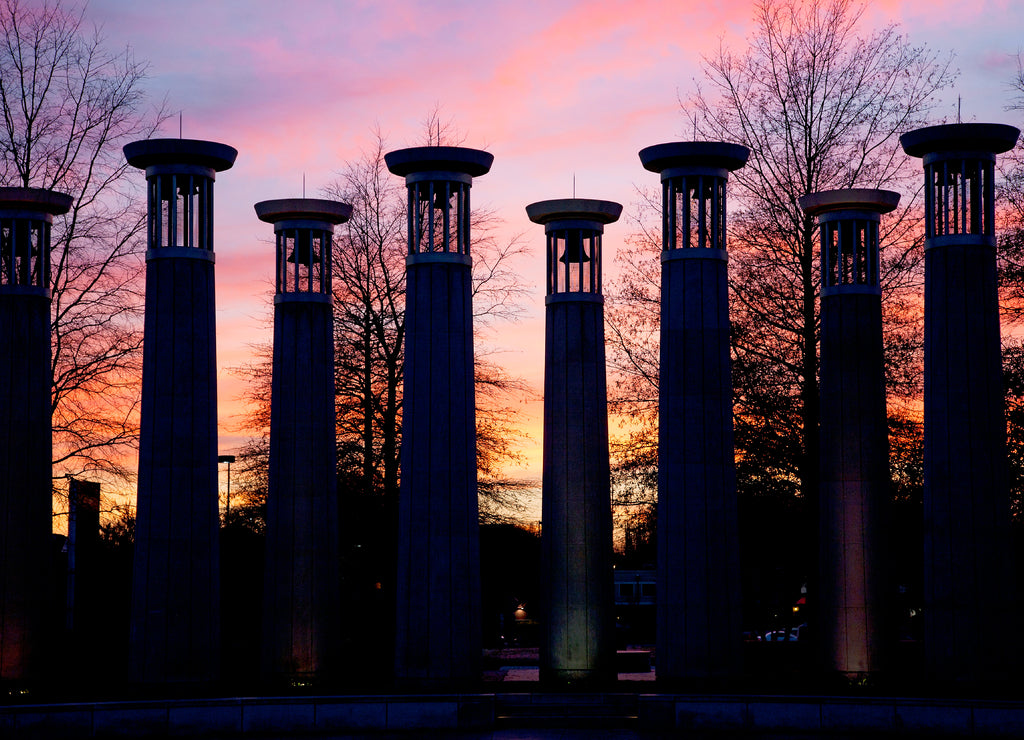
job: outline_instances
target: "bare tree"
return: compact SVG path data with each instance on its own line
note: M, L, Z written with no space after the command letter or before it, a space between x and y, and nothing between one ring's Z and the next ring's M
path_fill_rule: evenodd
M865 35L859 29L864 7L849 0L760 0L755 6L755 28L746 50L737 53L723 45L703 62L703 78L681 105L696 139L733 141L751 149L748 164L730 175L730 281L737 419L737 459L765 467L763 453L798 452L797 459L778 468L774 483L799 482L800 492L814 500L818 483L818 388L817 383L818 277L813 220L805 216L797 203L801 195L830 189L860 187L899 189L904 195L899 212L882 223L887 348L899 346L903 361L918 357L915 315L904 310L920 293L920 250L916 219L919 166L900 153L897 136L927 123L936 103L936 94L953 82L950 60L924 47L912 46L892 25ZM620 365L642 366L626 329L615 332ZM890 392L915 394L919 375L912 366L908 373L891 372ZM657 272L637 254L638 272ZM652 286L641 285L646 296L656 296ZM612 323L627 326L613 312Z
M521 524L520 516L524 513L523 493L536 486L534 482L509 475L508 468L520 464L524 457L515 444L525 438L519 426L520 410L519 398L532 396L532 392L522 379L511 375L496 363L483 356L476 356L474 366L476 405L477 466L480 522L489 524L504 523Z
M55 220L52 244L52 291L54 475L96 473L128 477L127 457L136 443L143 290L141 282L143 213L129 179L121 148L124 143L151 135L162 119L161 111L145 112L144 81L147 65L136 61L129 48L115 53L106 49L100 30L85 22L84 9L55 0L25 3L20 0L0 0L0 153L0 185L46 188L70 194L75 201L68 215Z
M1017 146L997 160L1001 177L997 184L997 202L999 206L1000 232L997 236L997 248L1001 319L1004 327L1003 354L1004 386L1006 394L1007 434L1012 514L1015 523L1024 522L1024 466L1021 455L1024 450L1024 341L1015 336L1014 330L1024 321L1024 141L1018 141ZM1024 108L1024 53L1016 54L1017 71L1008 84L1012 95L1005 109L1019 114ZM1005 331L1008 324L1011 330Z
M406 191L400 180L388 171L383 157L388 148L382 132L376 131L372 147L358 160L349 165L327 192L332 197L353 204L353 216L336 234L334 247L336 352L339 444L339 469L344 480L359 490L384 494L386 498L397 495L402 402L406 233ZM518 300L525 291L517 275L509 269L509 262L526 249L519 237L499 239L500 220L491 210L477 207L473 213L473 284L474 318L478 340L476 370L478 459L484 515L515 506L515 494L523 485L503 474L505 466L519 459L515 448L517 408L508 399L526 391L521 381L504 372L479 345L480 334L495 322L515 319L520 311ZM458 145L461 141L456 129L433 110L424 123L425 145Z
M916 220L919 165L900 153L898 135L928 123L939 91L953 83L950 61L924 47L913 46L891 25L865 36L858 31L864 7L849 0L764 0L755 7L756 29L746 53L737 56L724 47L705 61L705 83L682 105L701 138L734 140L752 150L747 166L734 173L730 181L735 208L730 246L734 259L732 289L735 322L746 331L736 332L735 352L758 357L781 368L791 390L799 398L802 447L799 474L803 494L814 499L818 483L817 299L819 282L813 221L798 206L799 196L830 189L860 187L896 189L904 193L899 215L885 220L883 282L888 307L920 286Z
M251 344L252 361L229 369L234 374L246 382L239 400L246 402L246 410L238 424L239 430L250 437L236 450L231 482L231 500L225 509L224 526L239 524L255 532L265 532L266 503L269 486L269 442L273 347L271 341Z
M625 239L627 245L616 253L617 276L609 280L606 295L606 329L607 361L609 372L608 397L610 415L618 419L622 434L612 436L610 442L612 461L612 495L618 524L620 519L636 516L618 510L653 513L657 495L660 298L660 276L657 262L661 247L660 222L660 194L644 187L637 190L637 199L625 213L632 231Z
M333 245L333 271L338 459L339 485L346 496L380 499L386 503L361 502L374 509L398 500L404 356L405 258L407 247L406 190L402 182L388 171L383 157L389 149L384 135L377 129L369 149L348 165L325 191L327 197L354 205L351 219L336 230ZM520 510L520 493L529 485L507 474L507 467L522 460L515 441L523 436L518 425L520 406L513 401L528 393L525 383L503 370L486 347L480 348L480 335L497 322L516 319L524 287L508 263L526 249L520 238L500 239L500 221L492 211L478 207L473 214L473 295L476 333L477 459L480 476L481 516L486 521L500 520ZM270 351L258 349L259 360L236 371L250 380L251 413L247 421L250 428L262 430L262 437L252 439L240 456L245 467L241 485L257 502L266 485L262 473L268 448ZM441 122L435 110L424 124L427 144L450 143L457 134L450 123Z
M329 196L353 205L352 218L337 232L334 242L334 273L337 425L338 429L339 472L344 485L361 491L383 493L386 498L397 497L403 355L406 221L404 188L385 166L386 141L380 131L376 131L371 148L342 172L338 180L328 188Z
M1001 229L998 239L998 264L1000 283L1000 307L1003 321L1018 325L1024 318L1024 141L1019 141L1015 148L1001 157L997 163L1001 177L997 185L997 201L1000 205ZM1009 83L1011 94L1006 110L1016 112L1024 111L1024 52L1016 55L1017 71Z

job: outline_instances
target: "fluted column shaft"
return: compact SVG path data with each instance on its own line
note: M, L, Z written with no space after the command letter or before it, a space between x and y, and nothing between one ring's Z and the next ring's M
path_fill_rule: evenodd
M494 156L482 151L457 147L420 147L389 152L384 159L392 173L405 177L408 194L408 243L406 279L404 387L396 597L395 676L400 685L428 687L463 685L479 680L482 643L476 455L470 192L472 179L488 172Z
M819 628L822 668L852 677L884 670L892 647L891 618L892 585L888 577L889 505L888 426L886 408L879 250L880 215L894 209L900 200L897 192L849 188L806 195L799 201L806 214L817 217L821 246L820 423L821 475L819 509Z
M1017 624L1017 594L1009 529L1009 504L994 222L994 156L1013 147L1020 132L1016 128L996 124L954 124L915 130L900 137L906 153L923 158L925 173L925 216L924 541L925 655L930 677L948 681L1004 680L1016 671L1021 641Z
M68 212L73 200L68 196L38 189L0 187L0 681L30 681L43 676L45 650L53 635L47 635L47 615L58 613L47 608L49 599L52 519L52 463L51 420L50 245L53 216ZM57 626L54 618L48 626Z
M545 226L547 274L542 505L542 577L543 633L540 658L541 679L547 683L560 684L615 680L614 606L607 399L602 284L603 226L618 219L622 206L612 202L576 198L542 201L526 206L530 219Z
M678 142L651 146L639 152L644 168L660 173L662 186L662 261L659 391L657 665L658 679L729 678L741 669L739 547L734 452L727 263L726 189L729 172L744 166L750 151L743 146L719 142Z
M131 680L143 683L210 682L220 675L220 603L215 300L213 236L213 187L216 171L230 168L237 154L233 148L211 142L159 138L125 145L125 154L130 164L146 170L148 190L148 238L137 504L129 661Z
M346 203L305 198L263 201L254 205L259 219L274 224L276 267L267 516L267 533L264 586L262 669L265 677L278 681L310 682L336 675L340 667L341 584L339 574L339 521L336 442L333 313L331 272L333 225L347 221L353 209Z

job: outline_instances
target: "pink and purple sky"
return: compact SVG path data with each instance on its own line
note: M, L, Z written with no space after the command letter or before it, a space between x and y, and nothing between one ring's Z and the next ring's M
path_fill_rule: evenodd
M688 95L700 75L701 58L722 43L742 52L752 28L752 3L748 0L683 3L640 0L403 1L399 0L174 0L152 4L128 0L90 0L86 19L99 24L111 47L132 46L138 58L151 62L147 86L156 102L166 98L168 110L183 112L183 136L231 144L240 151L235 168L219 175L217 185L217 308L221 451L232 452L244 436L239 427L239 380L226 370L249 360L251 343L270 340L272 261L271 228L254 217L253 204L264 199L301 196L304 173L307 195L315 198L346 164L371 144L377 124L395 149L418 143L424 118L436 107L466 135L465 145L489 150L496 158L491 172L474 183L474 201L496 208L509 234L524 232L534 252L516 265L531 290L522 322L501 328L486 340L503 351L497 359L536 388L538 399L528 405L528 468L515 473L540 479L543 369L543 230L526 219L524 205L538 200L571 196L574 176L577 196L617 201L629 208L636 185L654 185L658 179L641 168L636 152L651 144L687 138L677 98ZM963 119L1023 124L1024 115L1003 110L1024 38L1024 3L1017 0L875 0L864 13L864 32L895 21L911 42L954 53L961 75L937 113L955 120L958 95ZM605 264L609 266L629 227L623 221L606 228ZM176 119L164 135L178 136Z

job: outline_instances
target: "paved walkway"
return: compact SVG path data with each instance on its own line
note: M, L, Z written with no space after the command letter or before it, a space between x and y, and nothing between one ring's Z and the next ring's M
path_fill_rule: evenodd
M539 682L539 650L535 648L506 648L484 651L486 660L492 665L499 664L499 668L485 672L485 681L506 683L515 682ZM634 668L638 665L650 664L652 650L640 647L619 651L620 659L633 660L627 667ZM649 681L654 682L656 673L652 667L645 671L624 671L618 673L618 680L622 682Z
M499 669L500 678L496 679L504 682L539 682L539 668L535 666L504 666ZM654 681L656 676L653 669L644 673L624 672L618 674L618 681Z

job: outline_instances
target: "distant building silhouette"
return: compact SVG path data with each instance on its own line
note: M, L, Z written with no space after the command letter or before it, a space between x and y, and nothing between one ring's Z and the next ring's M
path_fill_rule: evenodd
M741 666L739 551L734 452L726 230L726 188L729 172L745 165L750 151L741 145L715 142L674 142L647 147L638 154L645 168L661 175L662 190L661 323L659 376L657 670L659 680L729 677L738 674Z
M547 287L546 292L542 562L543 637L540 658L541 680L561 684L616 679L611 507L602 278L602 236L605 225L618 220L623 206L615 202L572 198L537 202L525 207L530 220L545 226Z
M271 678L308 681L323 678L338 670L340 631L339 526L336 481L337 460L335 431L332 269L332 237L335 225L348 220L353 207L336 201L304 199L267 200L254 205L258 218L274 225L276 264L266 555L263 620L263 673Z
M401 684L430 686L478 681L481 657L480 589L471 275L470 192L473 178L488 173L494 156L474 149L439 146L402 149L384 156L390 172L405 177L408 194L408 245L406 286L404 383L398 549L395 674Z
M928 675L939 680L972 681L1008 678L1019 669L1020 642L1017 594L1009 532L1006 432L997 287L994 187L996 155L1014 148L1020 132L1014 127L997 124L968 123L927 127L904 134L900 141L906 153L923 159L925 181L924 496L924 639Z
M52 497L50 277L51 228L53 216L66 213L74 202L70 196L42 189L0 188L0 398L0 524L0 681L25 681L41 677L44 649L53 636L45 633L50 577L49 566L52 523Z
M823 668L853 677L883 670L892 648L890 611L893 592L888 573L889 507L889 463L879 264L879 216L896 208L900 194L883 190L847 189L804 195L798 203L807 215L818 218L821 261L820 418L821 456L818 629L822 646Z
M98 564L100 540L100 483L70 478L68 482L68 534L66 543L67 555L67 603L66 626L69 631L76 634L77 640L94 638L94 633L89 629L97 624L98 618L95 592L98 584Z
M214 272L214 173L232 167L238 151L224 144L186 139L155 139L129 143L123 151L130 165L145 170L148 198L146 291L137 506L130 643L130 676L133 681L148 683L205 682L218 678L220 659L219 537Z

